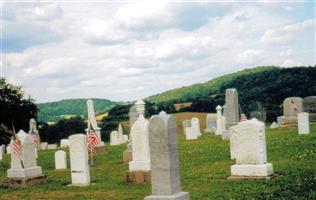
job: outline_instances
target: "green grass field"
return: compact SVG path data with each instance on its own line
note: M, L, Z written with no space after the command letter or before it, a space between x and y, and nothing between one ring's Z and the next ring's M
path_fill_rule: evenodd
M306 199L316 200L316 124L311 127L311 134L306 136L298 136L296 128L282 129L276 129L272 130L267 128L266 132L268 156L268 161L273 163L274 171L279 177L269 180L226 180L230 173L230 166L235 162L230 159L228 141L223 141L222 139L211 134L205 134L199 139L195 141L185 141L184 136L179 135L179 148L181 179L182 190L190 192L190 196L192 200L217 199ZM128 169L128 165L122 163L122 153L126 148L125 144L120 146L108 147L105 152L97 156L97 166L92 168L92 176L95 183L88 187L70 187L66 185L71 184L70 174L70 170L54 171L54 150L41 151L39 154L38 163L42 167L47 178L47 183L40 185L24 189L16 189L0 188L0 199L70 199L77 200L81 199L134 200L140 200L151 193L151 188L149 184L145 185L128 185L123 182L123 178L124 172ZM9 167L9 156L6 156L3 161L0 161L0 180L2 183L6 176L6 171Z

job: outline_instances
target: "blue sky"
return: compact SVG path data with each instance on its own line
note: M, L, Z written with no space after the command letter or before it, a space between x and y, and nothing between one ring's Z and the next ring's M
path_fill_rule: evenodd
M142 98L171 89L209 80L218 76L254 66L275 65L286 67L315 65L315 46L316 42L315 25L315 3L311 1L280 1L192 2L152 1L104 2L70 1L31 2L19 2L5 1L2 5L3 74L11 83L22 85L26 92L39 102L53 101L68 98L86 98L93 97L124 101Z

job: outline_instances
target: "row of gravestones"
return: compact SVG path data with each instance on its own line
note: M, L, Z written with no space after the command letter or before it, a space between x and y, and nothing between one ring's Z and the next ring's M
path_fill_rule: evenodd
M118 145L123 144L127 142L128 142L128 135L123 134L123 129L121 125L122 124L119 124L118 129L118 131L112 131L110 135L110 145Z

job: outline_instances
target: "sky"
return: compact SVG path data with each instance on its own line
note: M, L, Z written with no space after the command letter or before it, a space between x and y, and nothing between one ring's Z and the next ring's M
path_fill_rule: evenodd
M2 75L11 83L23 86L26 95L30 94L38 103L73 98L105 98L116 101L125 101L143 98L171 89L207 81L222 75L257 66L267 66L274 65L286 67L316 65L315 5L313 1L207 1L202 2L166 1L79 1L68 0L58 1L2 1L1 3L1 56Z

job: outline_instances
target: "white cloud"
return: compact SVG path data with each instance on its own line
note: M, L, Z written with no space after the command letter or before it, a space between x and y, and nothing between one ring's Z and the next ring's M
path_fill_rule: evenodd
M63 12L59 4L57 3L54 3L50 4L42 6L36 6L33 11L33 12L35 19L42 20L46 21L51 20L62 17Z
M237 60L238 63L240 64L244 64L248 65L253 64L261 57L264 52L264 50L260 49L249 49L247 50L246 50L238 55Z

